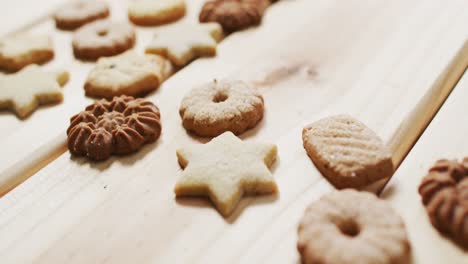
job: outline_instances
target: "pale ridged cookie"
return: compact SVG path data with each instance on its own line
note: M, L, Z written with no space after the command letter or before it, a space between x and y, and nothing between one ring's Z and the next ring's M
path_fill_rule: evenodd
M140 55L133 51L128 51L122 54L112 57L99 59L95 66L90 72L84 87L87 95L91 96L104 97L109 99L123 94L131 96L140 96L145 94L158 88L160 84L172 74L173 70L171 63L167 60L157 55L146 54Z
M462 162L455 160L440 160L430 169L428 174L422 181L419 187L419 191L433 226L443 233L451 237L464 248L468 250L468 158L464 158Z
M137 0L132 2L129 6L128 11L128 16L130 21L137 25L148 26L152 26L164 24L172 22L178 20L184 16L186 11L186 7L185 0Z
M264 106L263 98L256 89L241 81L224 80L220 81L214 81L194 89L187 95L183 98L179 111L180 115L183 121L183 126L188 130L200 136L217 136L227 131L231 131L235 134L240 134L257 125L259 121L263 118Z
M180 166L184 169L181 177L177 182L174 190L177 196L208 196L222 215L227 216L232 213L243 195L260 194L272 194L278 191L276 183L268 168L276 161L277 151L277 146L272 144L256 143L243 142L229 131L209 141L209 143L193 145L177 150L177 155Z
M410 246L402 219L392 208L389 204L370 193L360 192L353 190L345 190L341 191L334 191L323 196L307 208L300 222L298 229L298 241L297 246L303 264L336 264L341 263L378 264L400 264L409 263L410 257Z
M339 115L326 118L315 122L305 127L302 133L303 143L307 153L317 167L326 178L337 188L360 188L392 175L393 171L392 155L390 151L373 131L357 120L347 115Z
M217 42L221 41L223 34L221 26L216 23L195 24L187 23L183 23L166 27L158 31L154 36L153 40L146 48L145 52L151 54L157 54L167 58L176 66L183 66L192 60L200 57L216 55Z
M69 77L68 72L63 71L52 73L43 71L39 66L33 64L14 74L2 76L0 76L0 109L12 109L20 118L24 118L31 114L40 104L50 104L60 102L64 99L60 87L62 86L68 81Z
M30 64L41 64L51 60L54 56L52 41L50 37L45 35L30 35L23 34L4 38L0 40L0 68L9 71L17 71Z

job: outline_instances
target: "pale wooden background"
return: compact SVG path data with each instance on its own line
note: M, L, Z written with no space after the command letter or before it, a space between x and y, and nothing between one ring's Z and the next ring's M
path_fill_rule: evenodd
M57 54L57 59L45 66L51 69L62 66L71 71L71 83L64 88L65 101L59 105L40 109L24 122L6 112L0 113L0 189L4 192L23 180L27 180L0 199L0 254L3 263L296 263L299 258L295 248L297 223L306 205L332 188L314 167L302 149L301 130L305 124L331 114L347 113L355 116L376 131L394 150L394 161L399 165L468 65L468 2L463 0L376 1L283 0L270 8L261 27L231 35L219 45L217 57L198 60L179 72L148 98L162 108L163 134L157 143L147 146L137 154L100 163L90 163L85 159L71 157L64 146L68 118L92 100L84 96L82 85L91 64L77 62L72 59L69 33L56 31L50 19L37 24L30 31L53 33ZM244 199L232 217L224 220L205 199L175 199L172 189L180 172L175 155L175 149L185 144L207 141L187 135L181 125L177 110L181 99L192 87L211 79L225 77L243 79L258 87L265 97L266 117L257 128L241 136L247 141L268 141L278 144L280 158L272 170L281 190L278 197L253 197ZM458 85L432 124L382 193L403 216L413 245L414 263L467 263L468 256L452 243L440 237L429 224L416 192L417 184L429 166L440 156L463 156L463 119L467 85L465 81ZM139 29L137 50L142 51L155 29ZM125 19L125 1L114 0L112 13L115 19ZM195 20L202 0L190 0L187 20Z

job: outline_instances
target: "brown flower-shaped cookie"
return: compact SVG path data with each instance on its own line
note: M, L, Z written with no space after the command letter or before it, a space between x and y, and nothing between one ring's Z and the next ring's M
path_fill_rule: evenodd
M200 22L217 22L221 24L224 30L230 32L240 30L260 23L265 10L269 6L270 2L269 0L212 0L205 3L199 16Z
M88 157L95 160L104 160L110 157L111 154L126 154L134 152L141 148L146 143L153 142L159 138L161 132L160 113L158 108L151 102L140 98L138 99L128 96L123 95L110 101L103 99L89 105L86 109L71 118L70 125L67 131L68 139L68 147L71 153Z
M440 160L430 169L428 174L422 181L419 187L419 191L433 226L443 233L448 235L465 248L468 248L468 156L460 163L455 160Z

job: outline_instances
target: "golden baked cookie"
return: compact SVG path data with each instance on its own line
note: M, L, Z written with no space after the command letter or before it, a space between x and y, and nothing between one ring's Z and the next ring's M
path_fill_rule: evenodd
M113 56L121 53L133 47L135 40L135 32L132 26L126 23L112 22L108 20L101 20L85 25L75 32L72 41L75 57L85 60L95 60L104 56Z
M93 21L100 19L105 18L109 16L109 8L108 4L104 1L98 0L74 0L67 3L62 6L55 12L54 17L56 27L65 30L73 30Z
M60 87L66 84L69 78L68 72L64 71L61 71L53 73L44 71L38 66L33 64L26 67L15 74L0 76L0 109L10 109L14 111L19 118L24 118L30 115L40 105L51 104L61 102L63 98L62 92Z
M85 111L79 113L70 119L70 125L67 130L68 142L68 147L71 153L75 155L86 156L91 159L96 160L104 160L109 158L111 154L123 155L138 151L143 145L157 140L161 133L160 112L156 105L149 101L140 98L138 99L128 96L123 95L119 97L114 97L112 101L103 99L92 104L86 107Z
M270 4L270 0L209 0L203 6L199 16L199 22L216 22L220 24L226 32L231 32L243 29L252 26L260 24L265 10Z
M449 236L460 245L468 250L468 158L464 158L462 162L455 160L440 160L430 169L428 174L422 181L419 187L419 192L433 226L441 232Z
M177 182L174 191L177 196L208 196L222 215L227 216L232 213L243 195L262 194L271 194L277 192L277 186L268 168L276 161L277 149L276 145L244 142L230 132L226 132L207 143L188 146L177 150L177 155L180 166L184 169L180 178Z
M139 96L144 95L158 88L162 82L168 78L173 73L173 68L170 62L164 58L157 55L143 54L145 55L139 55L133 51L128 51L124 53L113 57L103 58L99 59L94 67L90 72L84 87L86 94L90 96L110 98L124 94L131 96Z
M315 122L307 126L303 130L302 135L304 148L311 159L323 175L337 188L361 188L377 181L391 176L394 170L392 160L392 156L390 151L373 131L357 120L347 115L339 115L326 118Z
M264 107L263 97L258 93L256 89L241 81L236 81L228 80L218 81L214 81L194 89L187 95L183 99L179 111L184 127L188 130L200 136L217 136L227 131L231 131L235 134L240 134L249 129L254 127L263 117Z
M183 23L166 27L158 31L155 35L152 41L146 48L146 53L160 55L167 58L176 66L183 66L194 59L200 57L216 55L216 49L217 43L223 38L223 33L219 24L215 23L197 24Z
M321 199L311 204L306 210L300 222L298 229L298 241L297 246L303 264L335 264L339 263L380 264L398 264L409 263L410 257L410 246L403 221L397 213L384 201L378 199L374 194L347 189L342 191L334 191L321 197Z
M50 37L45 35L30 35L22 34L14 36L0 39L0 69L12 72L17 71L30 64L41 64L51 60L54 56L52 41Z
M186 11L186 7L185 0L137 0L132 2L129 6L128 11L128 16L130 21L137 25L146 26L152 26L164 24L172 22L177 20L181 18L185 15Z

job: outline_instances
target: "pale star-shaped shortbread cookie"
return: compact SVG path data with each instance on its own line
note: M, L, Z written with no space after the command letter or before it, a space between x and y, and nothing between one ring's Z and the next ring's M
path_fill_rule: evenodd
M146 48L146 53L157 54L168 58L175 66L182 66L186 64L190 61L198 57L207 56L212 56L216 55L216 49L217 43L222 39L223 35L222 29L220 25L216 23L193 24L187 23L183 23L167 27L156 33L153 40Z
M208 144L202 144L194 145L177 150L177 155L180 165L184 170L181 177L177 183L174 190L177 196L183 196L187 195L192 196L208 196L223 215L227 216L233 211L244 194L269 194L277 192L277 186L273 177L268 168L276 161L277 149L276 145L272 144L246 143L242 141L230 132L226 132L221 135L213 139Z
M44 63L52 59L54 55L52 42L49 36L43 35L27 35L23 34L10 37L7 37L0 40L0 68L10 71L16 71L30 64L39 64Z
M0 76L0 109L12 109L20 118L24 118L30 114L41 104L48 104L62 101L63 97L60 87L64 85L69 80L68 72L62 71L54 73L46 72L36 65L30 65L17 73L9 75Z

